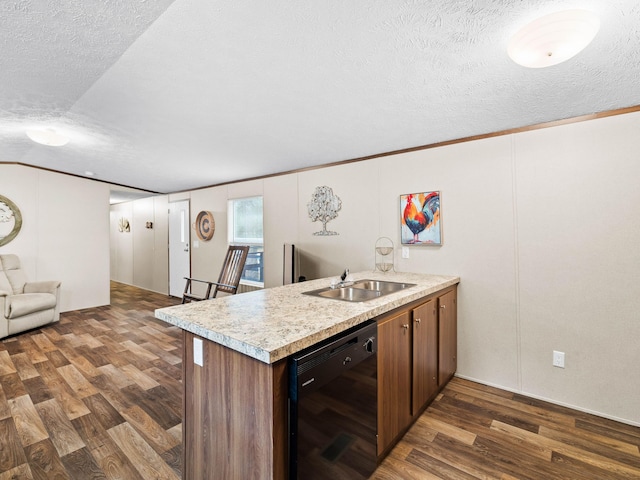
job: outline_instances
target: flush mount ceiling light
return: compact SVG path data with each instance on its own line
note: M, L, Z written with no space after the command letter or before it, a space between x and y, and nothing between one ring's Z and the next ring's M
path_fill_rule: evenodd
M593 39L599 30L600 24L599 18L592 12L584 10L575 9L558 12L544 16L526 25L511 38L508 48L508 54L512 60L520 65L531 68L542 68L558 64L571 58L584 49Z
M51 128L45 129L28 129L26 132L27 136L33 141L40 144L48 146L64 146L69 142L69 138L59 133L55 130Z

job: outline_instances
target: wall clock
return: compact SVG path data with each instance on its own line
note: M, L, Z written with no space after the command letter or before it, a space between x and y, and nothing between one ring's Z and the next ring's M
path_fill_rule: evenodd
M0 246L6 245L14 239L18 234L22 225L22 218L21 213L16 204L6 197L0 195Z
M196 231L197 236L203 241L209 241L213 237L215 230L215 222L212 213L208 211L200 211L196 218L196 221L194 226Z

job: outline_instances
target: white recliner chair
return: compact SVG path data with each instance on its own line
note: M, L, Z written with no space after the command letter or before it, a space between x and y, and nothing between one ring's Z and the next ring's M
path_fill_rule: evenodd
M60 316L59 309L59 294L61 281L28 282L25 274L20 265L20 260L16 254L0 255L0 339L4 337L42 326L59 320Z

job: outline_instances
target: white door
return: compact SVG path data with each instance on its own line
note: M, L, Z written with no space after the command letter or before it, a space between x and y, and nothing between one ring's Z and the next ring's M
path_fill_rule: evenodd
M169 202L169 292L171 296L182 297L185 285L185 281L184 277L190 277L190 254L189 201Z

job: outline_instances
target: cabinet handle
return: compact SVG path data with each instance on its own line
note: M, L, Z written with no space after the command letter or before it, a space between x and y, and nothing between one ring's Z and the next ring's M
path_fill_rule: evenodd
M414 321L418 324L420 324L421 320L420 318L419 318Z
M410 327L409 326L408 324L405 324L401 326L406 330Z
M439 307L445 309L446 307L446 305L442 305Z

